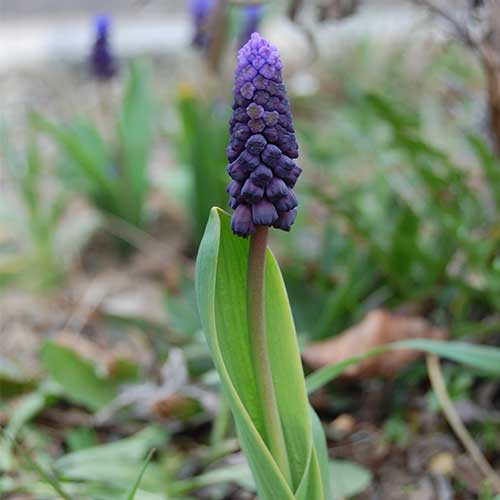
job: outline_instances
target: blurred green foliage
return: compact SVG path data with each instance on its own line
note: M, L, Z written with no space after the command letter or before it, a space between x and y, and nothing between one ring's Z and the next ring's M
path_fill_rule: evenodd
M13 151L6 137L2 148L16 197L19 207L5 206L5 213L0 213L0 218L5 220L13 234L12 246L0 247L0 284L13 283L25 283L36 288L41 289L57 285L61 283L67 261L57 244L58 236L67 205L67 196L58 189L48 192L43 182L46 166L42 158L37 139L34 135L24 152Z
M475 62L454 45L421 58L409 57L411 46L382 51L368 42L347 50L332 62L318 61L319 93L293 98L304 177L298 185L302 209L291 234L274 234L273 247L280 257L302 341L336 336L377 306L410 311L450 328L453 335L478 338L498 334L499 276L500 163L479 130L477 92L483 85ZM234 483L250 491L253 486L246 466L216 461L239 450L231 428L213 448L207 428L218 418L202 403L215 399L219 384L200 332L189 266L185 256L173 265L183 267L180 287L165 294L166 323L143 318L112 317L103 311L100 324L121 334L132 329L147 338L155 355L154 367L121 364L119 376L101 372L94 361L49 341L39 355L45 373L38 378L27 377L21 369L0 359L0 414L7 423L0 445L0 470L0 496L53 497L60 485L70 498L122 499L133 494L138 500L192 499L202 487L208 497L221 498L234 492ZM0 281L17 284L26 278L43 286L60 283L71 255L60 246L62 221L70 192L80 193L106 217L115 216L134 226L144 227L147 221L147 200L153 189L148 170L159 117L146 68L132 65L122 105L115 116L104 110L113 121L111 138L91 118L60 125L37 115L34 123L56 143L65 156L58 173L67 194L52 177L46 155L34 137L25 152L5 154L18 203L2 218L22 234L17 243L1 244ZM175 140L177 163L164 174L171 190L176 171L187 172L190 186L178 195L189 217L195 239L200 240L211 206L227 206L225 162L229 109L217 99L183 87L178 97L164 105L177 111L181 127ZM177 418L175 411L161 421L178 435L145 424L160 417L134 413L128 406L103 425L94 415L133 384L157 388L158 373L174 346L183 348L192 398L200 398L193 413ZM453 400L474 400L480 382L478 365L498 366L497 350L442 342L440 352L470 367L445 366L445 376ZM402 446L411 441L414 426L408 424L406 385L419 391L425 368L396 380L383 431L387 441ZM471 428L478 442L492 454L498 451L498 425L488 420ZM36 417L53 407L80 419L57 430ZM348 360L344 366L311 376L308 383L317 388L355 361ZM338 391L334 399L337 408L352 411L352 403ZM141 476L146 456L153 446L158 450ZM363 468L356 473L364 485L371 479ZM481 498L498 500L486 487ZM102 87L102 103L109 103L106 87ZM346 465L342 470L356 472L356 468ZM217 406L216 415L228 418ZM23 444L17 450L12 438ZM161 234L168 244L170 234Z
M483 139L479 137L470 121L465 129L459 109L471 109L471 100L451 94L445 108L439 93L453 79L456 86L464 89L478 80L470 61L460 61L461 53L453 50L422 61L417 80L408 80L407 62L403 57L411 48L405 47L382 56L362 45L357 48L357 59L350 53L335 66L336 93L298 100L295 107L299 112L298 127L307 178L302 184L302 212L292 233L294 253L290 254L285 274L292 293L292 304L298 311L299 329L312 338L319 339L335 335L362 318L366 311L374 307L400 308L430 317L438 324L450 326L457 335L468 331L467 324L493 315L498 304L498 210L499 162ZM446 122L448 113L454 113L455 120Z
M225 169L226 161L225 151L229 138L229 109L223 100L211 102L196 94L188 84L184 84L180 89L177 105L180 118L181 128L177 143L179 161L189 169L190 175L190 182L188 210L190 211L195 239L199 243L203 234L210 210L214 206L226 207L228 202L228 195L226 194L227 176Z
M122 103L115 120L115 137L110 143L94 123L87 119L76 119L72 123L59 125L51 122L39 115L35 115L33 119L36 126L50 136L65 154L65 159L60 170L60 177L69 189L80 193L100 211L104 217L114 216L136 227L143 227L146 221L146 201L151 188L148 170L158 116L155 99L150 90L148 68L136 63L131 65L126 88ZM108 105L111 98L110 89L103 84L99 89L102 94L101 106ZM114 111L103 109L103 113Z

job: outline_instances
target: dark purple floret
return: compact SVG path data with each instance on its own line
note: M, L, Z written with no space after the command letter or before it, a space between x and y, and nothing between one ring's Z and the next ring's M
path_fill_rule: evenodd
M263 187L257 185L253 182L251 178L248 178L245 182L241 191L239 198L239 200L245 203L252 204L257 202L262 199L264 195L264 191Z
M292 189L289 189L288 193L284 196L278 199L275 203L277 209L280 213L285 212L297 207L298 201L295 194Z
M263 164L261 164L251 173L250 178L256 185L264 187L268 185L273 178L273 173L271 169L267 167Z
M302 170L299 166L295 165L293 169L287 174L283 174L283 179L291 189L294 187L302 171Z
M255 234L256 230L255 226L252 219L252 210L250 206L243 204L237 206L231 221L231 228L234 233L240 236L246 237L252 234Z
M247 174L238 163L234 162L231 164L229 164L227 170L229 174L233 180L239 182L240 184L244 182L247 178Z
M257 156L264 150L267 145L267 142L264 136L260 134L255 134L250 137L247 141L245 146L247 151L251 154Z
M274 202L280 198L288 194L288 187L282 179L278 177L274 177L269 183L266 189L266 197L270 200Z
M252 206L252 219L254 224L263 225L270 225L274 223L278 218L278 213L274 205L270 201L263 199L257 203Z
M233 137L241 141L246 141L250 137L252 133L248 125L244 123L236 123L232 131L232 133Z
M257 33L253 33L249 41L240 49L235 77L233 115L230 124L231 140L227 149L228 171L233 180L229 185L230 205L235 210L232 217L231 227L235 234L245 237L255 233L257 225L271 226L288 232L296 219L298 202L293 188L302 170L293 162L298 156L298 147L295 137L290 107L282 77L282 66L277 49Z
M268 166L273 167L277 166L280 162L282 156L282 152L278 146L272 144L268 144L264 150L261 155L263 162L267 164Z
M262 90L257 90L254 95L254 102L259 105L264 106L267 102L269 100L270 96L266 91Z
M229 184L227 188L227 192L228 192L230 196L234 198L239 196L241 191L241 186L238 182L233 180Z
M236 138L232 138L230 143L226 150L227 157L230 162L235 161L244 149L245 147L245 142L237 139Z
M104 80L108 80L115 76L117 72L117 64L111 49L109 35L111 24L111 18L104 15L99 15L95 21L95 30L96 34L90 58L90 65L92 73L97 79Z
M297 208L292 209L292 210L285 212L279 214L279 218L273 223L273 227L280 229L284 231L290 231L291 227L295 220L297 213Z
M270 126L272 127L266 127L266 128L263 133L263 134L268 141L272 143L276 143L277 142L279 137L278 130L274 127Z
M242 169L248 174L256 168L260 163L258 155L252 155L248 150L244 150L237 159L234 163L236 163L241 166Z

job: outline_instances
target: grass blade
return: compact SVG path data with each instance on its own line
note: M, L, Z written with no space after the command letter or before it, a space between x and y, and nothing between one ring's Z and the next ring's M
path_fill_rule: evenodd
M144 474L153 456L155 450L154 448L150 450L147 456L137 477L129 492L125 495L124 500L134 500Z

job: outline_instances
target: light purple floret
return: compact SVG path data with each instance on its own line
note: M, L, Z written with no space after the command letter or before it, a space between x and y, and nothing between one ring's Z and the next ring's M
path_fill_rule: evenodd
M244 238L254 233L258 225L272 226L288 232L296 219L298 203L293 188L302 170L294 161L298 156L298 146L296 141L290 107L282 77L282 65L277 49L257 33L253 33L249 41L239 50L238 63L235 75L233 113L230 124L231 140L226 152L229 162L227 170L232 179L228 187L230 197L230 206L235 209L232 217L231 226L234 233Z

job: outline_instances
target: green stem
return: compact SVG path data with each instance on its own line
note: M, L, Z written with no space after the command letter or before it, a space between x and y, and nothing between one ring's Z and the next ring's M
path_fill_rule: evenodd
M248 262L248 287L247 296L248 324L254 372L259 399L262 403L263 416L265 427L263 436L267 446L286 480L291 484L291 476L284 436L279 413L273 382L266 335L265 314L265 265L267 246L268 228L264 226L257 226L257 233L251 237Z

